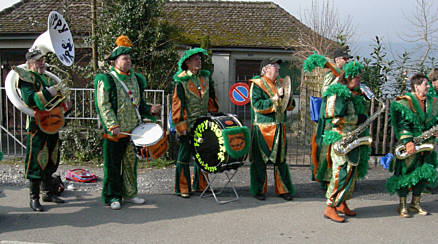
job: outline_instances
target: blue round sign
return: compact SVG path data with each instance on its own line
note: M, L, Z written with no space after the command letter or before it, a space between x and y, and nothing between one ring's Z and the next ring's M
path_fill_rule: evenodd
M229 95L230 99L235 105L242 106L246 104L250 101L249 94L249 87L246 83L240 82L239 83L235 83L230 89L229 91Z

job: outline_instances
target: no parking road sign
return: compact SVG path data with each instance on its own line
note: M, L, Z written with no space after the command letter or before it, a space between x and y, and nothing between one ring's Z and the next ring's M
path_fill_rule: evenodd
M249 96L249 88L248 84L241 82L237 83L236 83L230 88L229 93L229 97L230 99L235 105L242 106L248 103L250 99Z

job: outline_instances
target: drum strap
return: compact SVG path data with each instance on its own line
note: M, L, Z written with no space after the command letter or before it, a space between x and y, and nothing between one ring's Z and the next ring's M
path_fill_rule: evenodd
M119 79L115 71L111 71L112 76L116 78L122 86L124 90L129 97L134 107L138 118L140 123L142 122L142 120L140 114L138 110L137 105L135 102L134 97L132 93L127 87L124 82Z

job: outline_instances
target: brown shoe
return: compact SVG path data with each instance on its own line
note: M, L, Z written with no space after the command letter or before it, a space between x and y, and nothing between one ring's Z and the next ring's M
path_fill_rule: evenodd
M335 207L333 207L327 206L324 213L324 217L330 219L335 222L342 223L346 220L345 219L339 216L336 211Z
M343 201L338 208L337 206L336 209L337 211L342 213L348 216L356 216L356 212L353 211L349 209L346 203L346 201Z

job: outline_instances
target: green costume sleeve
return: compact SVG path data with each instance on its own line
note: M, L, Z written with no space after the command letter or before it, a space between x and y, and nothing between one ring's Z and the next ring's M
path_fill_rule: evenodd
M275 112L275 105L267 93L262 90L259 86L253 83L251 85L251 106L254 108L255 112L262 114L267 114Z
M107 76L103 74L97 74L94 80L95 88L95 92L96 106L102 123L108 132L115 128L121 125L120 124L113 109L112 108L110 100L110 85Z
M52 97L45 87L43 86L40 92L37 86L43 85L37 81L33 84L22 80L19 80L19 84L21 92L21 96L25 104L32 108L42 110L46 110L45 105L46 103L52 99Z
M142 75L140 73L136 73L138 80L140 92L140 99L139 112L142 118L143 119L147 119L156 120L155 116L152 115L151 109L152 105L146 103L146 101L144 95L144 91L146 88L146 78Z

